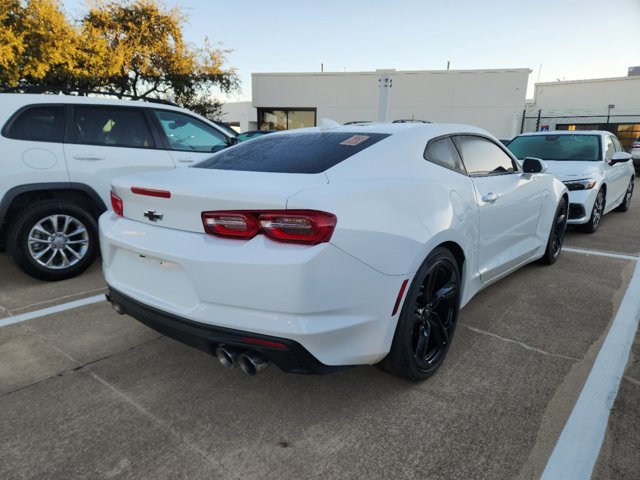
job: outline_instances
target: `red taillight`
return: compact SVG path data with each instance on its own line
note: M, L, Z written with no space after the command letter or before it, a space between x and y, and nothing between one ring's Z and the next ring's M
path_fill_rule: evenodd
M275 240L289 242L309 244L316 244L329 241L331 237L336 224L336 218L334 215L322 212L310 211L284 211L282 212L276 212L264 213L259 216L260 227L264 234Z
M123 213L123 202L121 198L112 191L110 193L111 203L113 210L116 214L120 216L124 216Z
M221 211L219 212L203 212L202 215L203 224L206 232L217 236L247 239L253 238L260 231L258 220L253 214L240 212L227 212Z
M153 189L147 188L137 187L133 186L135 187L131 187L131 191L135 194L148 196L162 198L171 198L171 191Z
M323 212L307 210L284 210L280 211L236 211L206 212L202 213L203 224L206 232L217 236L246 239L252 238L260 232L276 241L307 244L313 245L329 241L335 228L337 220L335 215Z

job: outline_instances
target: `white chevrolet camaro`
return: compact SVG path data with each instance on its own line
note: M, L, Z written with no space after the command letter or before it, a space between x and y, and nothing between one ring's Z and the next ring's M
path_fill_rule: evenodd
M548 131L518 135L507 146L517 158L535 157L545 160L550 173L557 175L569 189L569 224L579 225L582 230L588 233L593 233L598 229L603 215L614 209L625 212L629 209L634 187L635 170L629 153L625 152L618 139L611 132L601 131Z
M253 375L271 362L289 373L325 373L349 366L379 363L386 370L413 381L427 378L439 368L451 344L459 311L478 291L531 261L554 263L561 251L567 219L568 195L566 187L537 159L527 159L522 166L495 138L474 126L414 123L353 125L322 129L316 128L276 133L227 149L190 168L118 178L112 183L112 210L101 217L100 226L104 274L109 287L108 297L117 312L128 314L164 334L215 355L228 367L238 366Z

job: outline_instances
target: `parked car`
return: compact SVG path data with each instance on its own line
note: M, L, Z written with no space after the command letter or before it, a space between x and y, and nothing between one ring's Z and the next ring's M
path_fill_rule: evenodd
M248 131L238 134L236 138L237 138L238 142L242 142L258 138L264 135L277 132L277 130L251 130L253 131Z
M129 176L114 180L112 191L113 210L100 218L103 269L113 307L170 336L216 356L229 368L238 363L245 372L253 375L271 361L286 372L323 373L354 365L382 363L386 370L413 381L427 378L441 366L453 338L459 311L478 291L533 260L554 264L561 250L567 218L568 195L566 187L546 170L543 160L525 160L523 168L498 141L479 128L466 126L410 123L304 129L285 132L242 143L186 169Z
M235 144L235 140L208 120L176 106L150 102L66 95L0 93L0 147L3 169L0 184L0 242L17 265L30 275L44 280L60 280L77 275L90 265L98 252L97 218L110 204L109 190L112 178L117 175L161 169L170 169L210 157L212 153Z
M630 152L632 156L634 166L636 170L640 170L640 138L634 142L633 143L631 147L631 151Z
M523 134L514 138L507 146L518 159L533 157L545 160L551 173L556 174L565 184L569 190L569 224L579 225L585 232L592 233L598 229L603 215L615 209L625 212L629 209L633 192L635 174L630 154L625 152L616 136L606 131L550 131Z

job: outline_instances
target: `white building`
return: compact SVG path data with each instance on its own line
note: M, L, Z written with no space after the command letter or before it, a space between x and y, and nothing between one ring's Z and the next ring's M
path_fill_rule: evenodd
M389 100L389 120L404 119L417 119L439 122L471 123L480 126L499 136L509 136L515 134L519 124L514 117L521 113L525 100L529 69L506 69L502 70L412 71L379 70L375 72L261 73L252 73L252 105L256 110L256 125L249 124L249 129L287 129L314 126L320 118L329 118L340 123L352 121L376 121L378 116L378 80L384 73L388 74L392 81ZM238 121L230 103L225 108L225 121Z
M533 101L526 102L526 90L530 69L501 69L494 70L405 71L379 70L374 72L256 73L252 74L252 101L225 105L225 120L239 126L242 131L257 129L289 129L316 125L320 118L329 118L344 123L351 121L376 121L378 116L379 78L387 73L392 81L389 99L389 120L404 119L417 119L439 122L467 123L482 127L499 137L511 137L519 133L544 129L605 129L617 134L625 146L629 147L632 141L640 137L640 76L544 83L536 83Z
M615 133L627 149L633 141L640 137L640 76L629 76L627 77L541 83L536 84L533 103L528 103L526 107L526 117L522 125L522 131L566 129L572 130L587 129L607 130Z

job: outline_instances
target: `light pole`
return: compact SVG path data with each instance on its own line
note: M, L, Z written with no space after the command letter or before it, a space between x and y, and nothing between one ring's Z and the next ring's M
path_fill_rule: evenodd
M616 107L615 106L614 104L610 104L608 105L608 109L607 122L605 123L609 124L610 118L610 114L612 109Z

